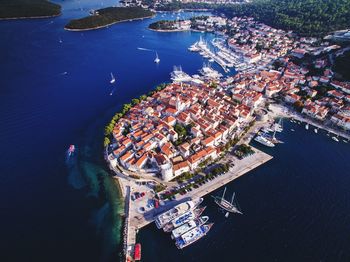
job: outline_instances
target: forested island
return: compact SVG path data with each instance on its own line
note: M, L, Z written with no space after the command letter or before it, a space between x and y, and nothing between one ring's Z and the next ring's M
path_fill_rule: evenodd
M150 24L149 27L149 29L159 31L178 31L185 30L177 27L177 25L183 21L184 20L178 20L174 21L170 20L161 20Z
M139 19L152 17L155 13L149 10L138 7L110 7L101 9L95 11L93 15L78 19L71 20L65 27L65 29L75 31L89 30L101 28L120 22Z
M222 13L229 17L238 16L250 16L270 26L287 30L292 30L302 36L323 36L332 31L349 28L350 26L350 1L338 0L259 0L255 0L250 3L246 4L226 6L222 6L216 9L217 13Z
M210 3L190 2L185 3L178 1L169 2L165 1L143 0L143 3L159 11L197 10L211 10L218 15L225 15L230 18L236 16L241 17L245 16L254 18L259 21L275 28L286 30L291 30L302 36L314 36L321 37L333 31L350 28L350 0L253 0L249 2L244 1L234 4L217 4L214 2Z
M0 0L0 19L9 19L32 18L41 18L57 16L61 14L61 6L50 2L45 0Z

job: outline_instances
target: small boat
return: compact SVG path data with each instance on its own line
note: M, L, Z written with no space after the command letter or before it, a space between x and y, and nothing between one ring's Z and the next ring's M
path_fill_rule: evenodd
M141 245L142 244L139 243L135 244L134 249L134 260L137 261L141 260Z
M305 129L308 130L309 129L309 125L308 122L305 126Z
M290 130L293 132L296 130L292 129Z
M157 51L156 53L156 57L154 61L157 65L160 61Z
M314 131L317 135L318 132L318 128L315 128Z
M110 82L111 84L115 83L116 80L112 72L111 73L111 78Z
M63 43L62 39L60 37L59 39L59 43Z
M333 136L332 139L337 142L339 142L339 139L335 136Z
M343 141L344 143L348 143L349 141L344 139Z
M70 145L67 152L68 152L68 156L71 156L75 151L75 145Z

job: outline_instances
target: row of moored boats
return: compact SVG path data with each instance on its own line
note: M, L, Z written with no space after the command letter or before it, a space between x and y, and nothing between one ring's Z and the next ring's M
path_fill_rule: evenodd
M161 214L157 217L155 221L157 228L161 229L165 232L171 233L171 238L175 240L175 243L178 248L181 249L195 242L204 236L208 233L213 224L213 223L207 224L209 217L207 216L201 216L204 211L206 207L202 207L199 205L203 202L203 198L199 198L197 199L191 200L181 203L177 205L171 209Z

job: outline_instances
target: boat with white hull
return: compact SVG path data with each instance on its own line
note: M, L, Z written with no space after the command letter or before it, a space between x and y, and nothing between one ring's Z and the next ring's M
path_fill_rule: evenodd
M157 217L155 221L157 228L162 228L168 223L177 217L178 217L184 214L189 211L194 209L200 204L203 202L203 198L198 198L196 199L187 201L179 204L167 211L163 213L158 216Z
M180 236L176 241L176 246L180 249L182 249L192 244L207 234L213 225L213 223L209 223L211 224L202 225L194 228Z
M206 223L209 219L209 217L207 216L203 216L198 218L197 218L188 222L173 230L171 235L172 239L176 239L180 237L181 235L198 226L200 226Z
M182 70L181 66L177 67L175 65L174 68L172 72L171 73L171 80L174 82L187 82L192 80L191 76L190 76L184 72Z
M275 147L274 143L273 143L265 137L261 135L259 135L255 137L254 140L255 141L263 145L270 147Z
M194 219L199 217L204 211L207 208L205 207L200 207L198 208L190 211L176 218L170 222L166 224L163 228L164 232L170 232L176 228Z

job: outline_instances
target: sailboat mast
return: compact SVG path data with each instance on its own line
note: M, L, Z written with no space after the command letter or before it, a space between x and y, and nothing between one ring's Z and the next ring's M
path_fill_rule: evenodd
M226 191L226 187L225 187L222 197L221 201L222 199L223 201L224 197Z
M235 191L232 196L231 202L231 206L232 205L235 195Z

